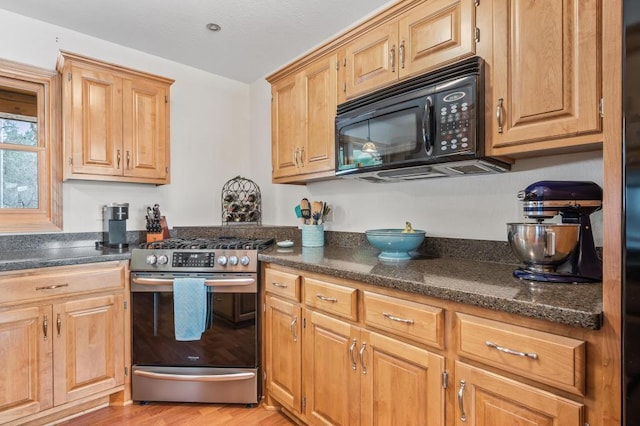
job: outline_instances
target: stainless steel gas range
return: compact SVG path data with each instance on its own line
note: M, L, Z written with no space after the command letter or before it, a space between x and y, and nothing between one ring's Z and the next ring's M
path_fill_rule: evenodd
M134 401L158 401L256 404L261 396L259 331L258 294L259 282L257 252L273 243L272 239L242 239L225 237L213 239L183 239L175 238L144 244L140 248L132 250L131 261L132 322L132 397ZM206 328L199 340L184 341L175 339L173 283L180 278L197 278L206 285Z

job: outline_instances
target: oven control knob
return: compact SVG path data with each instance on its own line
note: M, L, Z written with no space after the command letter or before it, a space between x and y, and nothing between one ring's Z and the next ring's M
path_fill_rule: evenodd
M217 262L219 265L224 266L227 264L227 260L228 260L226 256L222 255L218 257Z
M157 260L157 258L155 255L151 254L146 257L146 263L152 265L156 264Z
M238 260L237 256L232 255L231 257L230 255L228 261L230 265L234 265L232 266L238 265Z
M168 263L168 257L165 255L161 255L157 258L157 262L159 265L163 265Z
M250 259L249 257L245 255L246 256L242 256L241 260L240 258L240 263L244 266L245 266L249 265L250 261Z

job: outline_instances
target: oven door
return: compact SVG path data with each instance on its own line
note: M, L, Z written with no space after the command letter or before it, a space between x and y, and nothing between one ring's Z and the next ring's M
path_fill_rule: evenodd
M255 274L215 274L204 276L208 291L209 326L204 332L200 340L190 341L179 341L175 339L173 294L172 281L176 276L154 276L154 274L134 273L132 277L132 309L133 321L132 362L136 365L149 365L187 367L256 367L258 363L258 341L256 308L257 304L257 286Z
M162 401L257 404L259 396L259 377L258 312L257 274L168 274L139 272L131 274L132 308L132 399L138 401ZM172 280L178 276L204 277L208 291L209 323L200 340L192 341L176 341L175 336Z

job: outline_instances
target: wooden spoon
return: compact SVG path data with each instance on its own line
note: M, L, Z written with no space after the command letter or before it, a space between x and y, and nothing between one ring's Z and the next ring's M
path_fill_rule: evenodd
M301 201L300 205L302 217L302 220L303 224L308 224L308 221L311 217L311 210L309 200L305 198L304 197Z

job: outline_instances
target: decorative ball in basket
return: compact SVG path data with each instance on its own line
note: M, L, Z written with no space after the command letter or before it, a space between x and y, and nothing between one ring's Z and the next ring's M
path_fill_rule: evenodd
M252 181L238 176L225 183L222 189L222 197L221 201L222 209L222 224L261 224L261 195L259 187Z

